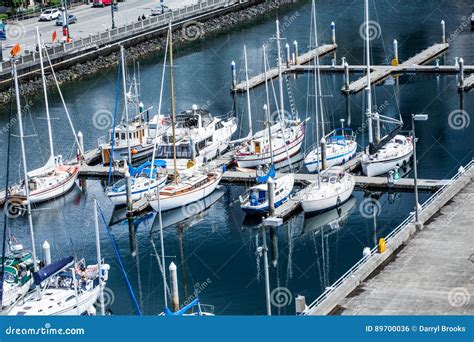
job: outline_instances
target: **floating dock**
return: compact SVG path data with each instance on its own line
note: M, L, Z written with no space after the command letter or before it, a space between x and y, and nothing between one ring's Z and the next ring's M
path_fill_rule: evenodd
M312 61L315 57L317 55L321 57L333 51L337 48L337 44L327 44L321 46L316 49L311 50L297 57L297 65L301 65ZM265 83L265 74L263 73L249 78L249 88L251 89ZM243 92L247 91L247 85L245 81L244 82L238 83L235 87L231 89L234 92ZM276 67L267 71L267 81L278 77L278 67ZM286 66L282 66L282 72L285 73L291 70L292 67Z
M472 73L469 77L465 78L463 88L466 91L474 87L474 73Z
M419 218L421 225L415 225L413 213L385 238L386 248L384 252L375 247L304 310L299 314L306 315L349 314L374 315L434 315L445 314L456 315L473 314L474 308L471 298L474 288L472 277L474 236L471 223L474 219L471 202L474 191L474 162L471 162L421 206ZM300 296L297 303L301 304L302 299Z
M356 187L361 189L382 190L387 190L391 189L396 190L406 190L410 191L414 189L414 179L401 178L392 184L389 184L387 177L377 177L355 176ZM230 171L225 172L221 181L222 183L245 184L255 183L256 179L256 173L254 172ZM441 180L419 179L417 180L418 190L429 191L434 191L450 183L450 180ZM307 185L308 183L317 181L317 174L297 173L294 176L296 185ZM278 177L283 174L277 172L276 177Z
M426 49L397 66L380 66L382 67L373 66L370 78L371 84L379 83L394 73L400 73L408 71L416 72L419 66L428 62L448 49L449 44L445 43L440 44L436 44ZM343 86L342 91L345 93L353 94L359 92L367 87L367 78L364 76L346 86ZM434 70L437 67L433 66Z

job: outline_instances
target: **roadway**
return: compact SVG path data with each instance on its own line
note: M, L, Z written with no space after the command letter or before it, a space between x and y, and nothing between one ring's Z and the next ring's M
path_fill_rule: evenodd
M14 44L20 43L23 51L28 50L34 50L36 46L36 27L38 27L47 45L51 41L52 33L56 30L58 39L62 38L62 28L55 25L56 21L44 22L39 22L37 18L32 18L25 20L16 22L7 27L7 40L2 42L3 55L5 60L9 58L9 51ZM67 12L73 14L77 17L77 23L70 25L70 37L75 38L86 37L93 33L111 28L111 7L109 6L102 8L92 8L91 5L81 5ZM161 3L159 0L127 0L124 2L120 2L118 6L118 11L114 12L115 22L116 26L127 24L138 20L138 17L144 15L148 18L153 7ZM171 9L181 8L198 2L198 0L166 0L162 3Z

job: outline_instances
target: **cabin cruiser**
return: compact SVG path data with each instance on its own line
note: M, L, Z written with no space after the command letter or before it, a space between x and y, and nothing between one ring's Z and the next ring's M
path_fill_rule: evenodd
M158 130L158 135L165 131L167 126L167 121L164 115L155 115L151 121L143 120L142 113L128 123L128 129L126 122L122 122L114 128L109 129L108 136L99 138L98 142L101 158L103 164L109 164L111 159L117 162L128 158L128 148L130 145L130 152L132 160L129 164L145 159L151 155L153 151L153 142ZM148 109L144 115L148 118ZM127 140L127 129L129 137Z
M223 117L213 117L210 112L193 105L192 109L184 111L176 115L175 120L176 165L178 172L187 169L195 165L200 166L215 158L228 148L230 140L237 127L236 117L230 115ZM157 141L156 158L166 161L169 169L174 168L174 162L173 157L174 153L173 138L172 130L170 129L160 136Z

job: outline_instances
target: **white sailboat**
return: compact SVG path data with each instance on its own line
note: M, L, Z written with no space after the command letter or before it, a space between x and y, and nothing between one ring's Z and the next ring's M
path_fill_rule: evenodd
M98 219L96 205L96 237L98 264L86 267L83 261L75 265L73 257L68 257L38 269L35 244L35 238L31 213L31 203L28 186L25 191L30 232L32 244L32 251L34 270L33 274L35 289L21 298L7 310L7 315L79 315L92 310L94 304L101 294L108 276L109 265L101 263L100 250L98 232ZM13 75L15 86L17 112L20 135L21 150L24 178L28 184L28 177L21 110L16 64L13 62ZM63 271L73 265L70 275ZM75 275L79 274L80 284Z
M222 171L214 168L212 164L207 165L207 170L192 168L191 172L187 176L180 177L178 169L177 157L176 134L175 108L174 93L173 62L173 52L171 22L170 22L168 45L169 43L170 73L171 111L171 121L173 148L173 172L172 181L160 190L155 192L149 199L150 206L156 211L160 212L180 207L197 201L210 195L217 187L223 175Z
M327 135L324 132L324 118L322 98L322 90L320 74L320 63L319 56L317 53L314 60L315 70L315 78L317 78L317 83L315 83L315 94L319 100L314 106L319 105L319 113L321 117L322 141L317 140L314 146L306 156L304 160L305 165L308 171L312 173L320 169L343 164L355 156L357 148L357 142L351 128L345 128L343 118L341 121L341 127L334 130ZM317 18L314 18L312 24L314 24L314 31L315 49L319 48L317 32ZM322 162L321 147L325 145L325 155L326 165L320 165ZM315 108L317 114L318 108Z
M48 132L50 155L48 160L45 165L37 169L28 172L28 182L23 181L8 188L8 200L17 203L24 203L26 200L26 187L29 187L29 198L32 203L37 203L46 201L61 196L69 191L74 185L78 175L79 169L77 165L64 165L63 160L61 155L55 155L50 117L46 83L43 61L43 48L40 37L38 27L37 30L37 43L39 47L39 53L42 79L44 94L45 110L48 128Z
M362 156L361 162L363 173L367 176L376 176L388 173L390 171L407 164L410 160L413 154L413 137L398 134L392 137L387 135L380 140L380 122L395 123L401 127L403 124L401 116L399 120L383 116L377 113L372 113L372 100L370 74L370 45L369 22L369 15L368 0L365 0L365 20L366 42L367 82L367 113L369 137L369 147L368 151L364 152ZM372 120L376 121L376 143L374 146L372 127Z
M326 170L321 172L322 163L317 163L318 172L317 177L317 181L312 183L301 202L304 213L315 213L327 210L336 207L340 205L349 199L355 186L355 180L354 176L348 173L340 166L335 166ZM316 122L316 141L319 141L319 119L318 106L323 99L319 96L315 96ZM316 8L314 0L312 2L312 18L314 21L314 36L317 37L316 24ZM315 92L319 88L320 79L315 68Z
M283 161L297 154L300 150L304 138L306 121L300 121L298 117L287 123L283 117L284 109L282 74L281 62L280 35L279 21L276 19L276 35L278 59L277 59L279 75L279 111L280 115L279 122L271 127L272 141L272 146L269 145L269 140L265 130L260 131L253 135L251 139L244 142L237 148L234 154L235 161L240 168L252 168L269 164L272 160L276 163ZM250 129L251 125L250 103L248 81L248 75L247 56L245 46L244 53L246 74L247 90L247 102L249 115ZM271 148L273 155L269 152ZM265 66L267 61L264 61Z
M267 182L274 182L273 204L275 208L287 201L294 187L294 176L292 173L280 176L274 179L275 175L273 144L273 135L269 112L269 98L267 77L266 50L265 45L263 47L264 72L266 93L266 103L263 108L265 113L265 123L267 127L267 135L263 130L262 135L268 140L270 157L270 167L267 176L257 177L258 184L249 188L243 195L239 197L241 209L246 213L251 215L268 213L270 208L268 188Z

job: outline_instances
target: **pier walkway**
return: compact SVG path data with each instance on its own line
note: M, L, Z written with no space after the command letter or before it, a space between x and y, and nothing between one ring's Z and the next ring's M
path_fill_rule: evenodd
M412 71L416 71L419 66L428 62L448 49L449 44L446 43L442 44L435 44L414 56L397 66L388 66L378 67L374 66L370 76L371 84L375 84L385 79L393 73L398 73L403 72L404 69L408 68ZM353 94L359 92L367 87L367 77L362 77L357 80L342 88L342 92ZM433 65L432 69L436 68Z
M314 59L316 55L323 56L333 51L337 48L337 44L327 44L321 46L316 49L311 50L297 57L297 65L301 65L310 62ZM265 75L266 74L262 73L249 78L249 88L251 89L260 85L265 82ZM245 92L247 89L247 85L245 81L239 83L231 90L234 92ZM278 66L267 71L267 79L270 80L274 78L278 77ZM282 66L282 73L285 73L291 70L291 65L290 67L286 66Z
M380 254L376 246L371 250L369 255L364 257L340 278L300 314L307 315L349 314L366 315L437 315L441 314L460 315L474 313L472 272L474 267L474 245L472 201L474 194L474 165L472 161L435 194L424 203L420 212L421 227L415 226L413 213L386 237L386 250Z

